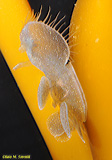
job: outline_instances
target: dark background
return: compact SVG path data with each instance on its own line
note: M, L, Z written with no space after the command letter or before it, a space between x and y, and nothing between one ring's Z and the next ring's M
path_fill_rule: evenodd
M8 67L1 53L0 54L0 160L3 154L30 154L32 158L32 160L50 160L52 159L46 145L36 124L24 100ZM51 11L52 17L53 19L60 10L61 12L59 19L65 15L67 15L65 19L66 23L65 28L68 24L69 25L74 5L76 1L77 0L29 0L29 2L32 8L35 12L39 11L41 4L43 7L41 19L43 19L48 11L48 7L51 6Z

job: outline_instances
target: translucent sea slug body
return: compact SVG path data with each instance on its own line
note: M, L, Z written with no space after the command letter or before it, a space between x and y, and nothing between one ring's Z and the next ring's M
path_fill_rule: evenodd
M62 35L53 27L41 21L38 21L38 19L33 20L35 21L31 21L26 24L22 30L20 34L21 46L26 51L29 58L30 62L34 65L39 69L45 73L45 75L41 80L38 89L38 101L39 109L42 110L45 106L49 92L53 100L53 105L54 109L57 105L60 107L60 111L53 114L48 118L47 125L49 130L54 137L68 137L68 140L71 136L71 131L75 129L77 130L79 135L84 142L83 136L81 131L82 129L82 124L86 121L87 111L87 106L85 96L82 89L74 69L70 61L69 60L70 54L70 50L68 45L66 41ZM46 18L47 19L48 15Z

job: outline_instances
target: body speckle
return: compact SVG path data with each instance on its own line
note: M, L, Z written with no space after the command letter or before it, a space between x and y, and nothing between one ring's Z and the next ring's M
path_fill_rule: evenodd
M58 106L60 108L58 112L54 113L48 118L47 122L47 126L50 132L57 140L64 141L69 140L72 132L75 128L84 143L83 135L82 134L83 124L86 120L87 114L87 105L84 93L81 86L77 76L70 60L69 61L70 55L70 50L67 42L63 36L59 31L55 29L56 25L55 22L59 14L56 17L51 23L49 19L50 9L49 9L48 13L44 21L38 21L41 14L41 10L37 17L25 24L20 34L21 46L27 53L30 61L33 65L45 73L45 76L41 80L38 89L38 105L40 110L44 109L47 99L49 92L53 100L53 106L54 108ZM20 66L24 66L24 64L21 63ZM80 28L78 25L76 29ZM18 64L16 68L19 68ZM62 21L60 20L58 24Z

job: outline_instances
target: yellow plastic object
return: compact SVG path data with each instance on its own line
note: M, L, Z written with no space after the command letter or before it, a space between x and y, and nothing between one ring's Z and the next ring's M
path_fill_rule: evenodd
M38 107L37 98L37 90L40 80L43 75L43 73L35 67L33 65L31 66L22 68L15 71L14 72L13 67L18 63L29 60L26 53L20 53L19 50L20 44L20 40L19 38L20 32L25 22L25 19L31 16L31 9L27 1L25 0L2 0L4 1L0 1L0 48L9 67L22 93L27 103L36 122L43 136L52 156L54 160L73 160L73 159L77 160L81 159L86 160L91 160L92 158L91 151L89 145L88 139L86 135L84 135L84 138L86 143L84 144L76 131L74 131L70 140L66 142L60 142L55 139L48 130L47 127L46 123L47 119L51 114L57 110L52 107L52 100L50 96L47 103L47 104L44 110L40 111Z
M77 44L77 46L72 47L71 51L74 52L72 57L74 61L74 67L84 90L87 99L88 107L88 111L87 128L90 139L93 155L94 160L108 160L112 159L112 101L112 9L111 11L112 1L110 0L96 0L92 1L88 0L78 0L74 10L71 23L73 24L70 31L71 33L76 32L71 39L71 44Z

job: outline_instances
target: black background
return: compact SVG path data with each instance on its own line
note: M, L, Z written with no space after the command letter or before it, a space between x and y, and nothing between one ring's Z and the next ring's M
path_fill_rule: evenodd
M9 69L1 53L0 55L0 160L3 154L30 154L32 158L32 160L50 160L52 159L44 141L38 128L20 92L12 75L11 74ZM42 14L41 19L43 19L48 11L48 7L51 6L51 11L52 17L53 19L60 10L61 12L60 16L59 18L65 15L67 15L65 19L66 23L65 28L70 22L70 20L74 6L76 0L29 0L31 7L35 10L33 11L38 12L41 5L43 6Z

